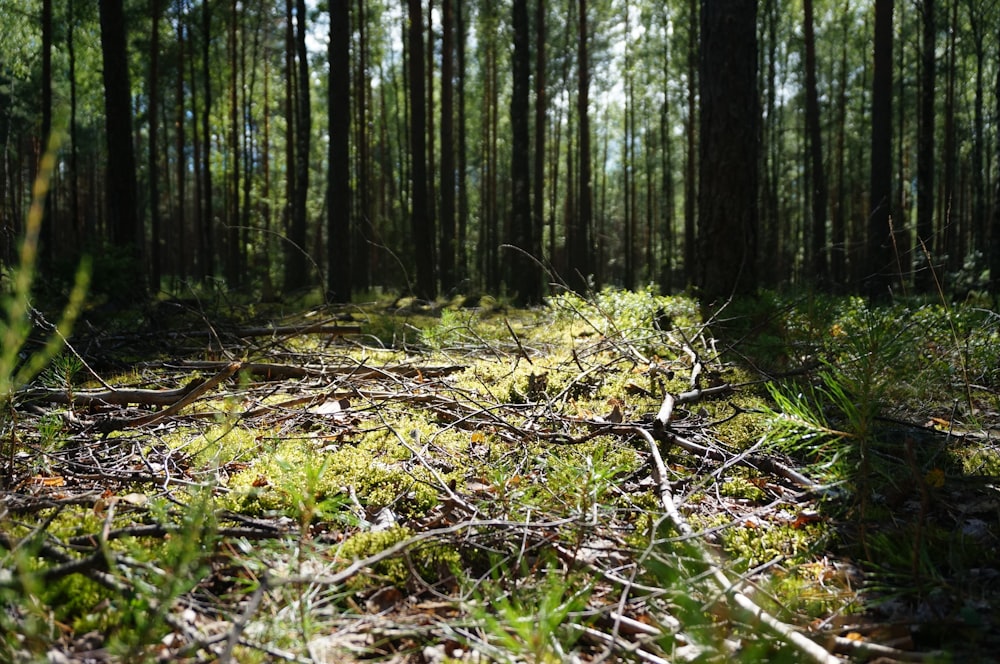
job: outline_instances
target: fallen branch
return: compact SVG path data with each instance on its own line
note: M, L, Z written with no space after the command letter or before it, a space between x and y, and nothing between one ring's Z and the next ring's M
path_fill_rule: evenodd
M94 423L94 428L101 433L107 433L124 429L150 425L177 414L184 408L234 374L242 365L238 362L231 362L223 369L207 380L199 384L171 405L163 410L132 418L112 418Z
M812 661L824 664L839 664L840 660L821 646L770 614L737 589L738 584L734 585L722 570L707 548L699 545L692 539L693 544L718 591L729 596L744 619L760 625L784 642L796 648ZM661 503L668 517L681 534L690 538L694 538L695 532L676 508L672 496L666 468L659 450L657 440L647 431L640 427L633 427L633 432L645 439L649 446L654 465L654 474L658 484Z

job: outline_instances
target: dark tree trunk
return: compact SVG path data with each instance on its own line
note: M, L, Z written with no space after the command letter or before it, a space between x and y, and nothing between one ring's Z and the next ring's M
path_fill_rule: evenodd
M920 109L918 131L917 198L917 218L916 225L918 257L922 256L929 259L933 244L935 129L936 29L934 0L924 0L922 7L923 37L921 58ZM933 287L934 280L930 260L915 274L915 287L920 292L929 292Z
M442 291L451 292L457 285L455 269L456 243L455 213L456 193L454 130L454 23L453 0L442 0L441 87L440 156L441 183L440 188L440 222L441 226L440 247L440 276Z
M824 166L822 137L817 86L813 4L812 0L804 0L804 28L806 79L806 118L811 160L812 207L810 261L811 265L811 275L818 287L825 288L828 284L828 264L826 254L826 232L828 188Z
M311 137L311 108L308 54L306 44L306 0L296 0L295 11L295 51L296 95L295 116L295 156L293 177L295 182L289 235L294 247L290 263L286 264L285 281L285 290L295 290L307 286L309 277L308 264L307 235L308 231L307 208L309 177L309 153Z
M41 130L42 150L48 149L52 130L52 64L53 30L53 13L52 0L42 0L42 123ZM52 213L52 196L45 196L44 211L40 232L40 241L41 247L40 260L43 268L50 266L52 262L54 251L53 242L55 235L53 227L54 220Z
M835 290L844 287L847 272L846 259L846 210L847 206L846 185L846 130L848 73L847 54L849 32L846 8L842 38L837 101L836 132L836 191L831 228L831 277Z
M134 260L135 274L122 275L123 283L130 285L119 293L122 297L130 297L143 288L137 278L140 273L138 233L136 167L132 135L132 118L129 75L127 61L127 43L122 0L100 0L100 13L108 155L107 172L107 211L112 242Z
M757 219L758 126L756 15L756 3L752 0L703 0L701 8L701 51L699 85L701 102L700 125L697 278L696 283L706 304L718 303L734 294L752 293L756 289L755 272Z
M161 0L151 0L150 8L152 24L150 50L148 130L148 168L150 207L150 223L151 239L149 269L150 285L154 294L159 293L161 276L161 219L159 193L159 129L158 116L160 101L159 96L159 63L161 7Z
M512 147L512 217L510 242L514 247L508 250L509 277L515 296L515 301L522 305L539 303L541 296L541 282L536 263L530 255L534 245L531 212L530 185L530 50L529 46L530 38L527 0L512 0L512 21L514 46L513 59L513 91L511 103Z
M998 176L995 186L992 216L990 223L989 255L988 259L990 268L991 284L991 291L995 296L1000 295L1000 176ZM1000 71L997 71L994 92L996 117L1000 118ZM995 151L995 163L1000 165L1000 133L995 138L996 142ZM996 44L1000 45L1000 25L998 27Z
M688 7L689 13L687 35L688 40L687 61L687 114L685 130L686 140L684 191L684 256L683 263L688 282L693 282L695 277L696 255L696 223L698 192L697 134L698 130L696 105L698 88L698 52L700 12L698 0L690 0Z
M350 127L350 15L349 0L331 0L329 7L330 22L328 105L330 138L329 142L327 276L327 288L328 298L336 302L350 302L352 289L351 252L351 199L349 137Z
M466 113L465 92L466 68L465 56L466 48L466 34L462 2L458 0L455 4L457 86L458 105L457 114L457 132L458 136L457 151L458 155L457 162L457 258L456 274L458 282L464 282L468 277L467 232L469 210L466 172L467 162Z
M891 176L893 29L893 0L875 0L874 67L871 126L870 215L868 220L867 241L867 274L865 278L864 291L870 300L878 302L887 300L891 296L892 277L891 190Z
M409 58L410 135L412 195L411 212L411 230L413 239L416 269L416 294L423 299L432 300L436 297L436 286L434 270L434 224L429 212L428 198L427 151L425 138L426 124L426 107L424 79L422 4L420 0L407 0L409 24L408 30Z
M226 50L228 59L229 93L229 129L227 166L230 170L225 187L226 194L225 229L225 272L228 285L236 290L241 287L243 275L240 263L240 204L240 147L242 132L240 121L238 86L239 69L238 62L238 27L240 23L240 5L238 0L232 0L229 9Z
M202 165L201 169L202 183L199 195L201 203L200 226L200 252L199 271L202 279L207 279L215 274L214 212L211 161L211 145L212 141L211 124L211 108L212 104L210 47L211 39L211 16L208 2L202 2L202 68L203 96L201 149Z
M546 0L536 0L535 25L536 32L535 75L535 120L532 216L532 223L534 230L532 241L532 253L539 262L543 259L542 242L544 223L545 151L546 139L547 106L546 73L547 66L546 53ZM538 294L540 298L544 285L540 282Z
M74 37L75 31L75 0L69 0L68 7L67 30L67 50L69 74L70 96L69 102L70 107L69 133L71 146L70 150L70 212L72 239L78 243L82 238L82 233L79 204L79 157L77 107L76 54Z
M578 293L585 293L589 287L589 278L592 274L590 232L593 221L593 199L591 165L591 142L589 116L589 88L590 80L587 17L588 9L587 0L578 0L578 28L577 51L578 81L577 110L578 132L578 196L577 213L567 218L567 244L569 285Z

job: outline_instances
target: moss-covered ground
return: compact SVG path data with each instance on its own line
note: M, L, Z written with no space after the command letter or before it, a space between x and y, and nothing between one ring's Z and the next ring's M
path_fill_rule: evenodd
M906 303L875 309L856 299L766 295L705 314L691 298L610 290L585 298L565 293L532 310L514 310L491 298L431 303L389 299L346 306L164 300L129 311L93 312L57 359L5 415L0 464L0 661L421 661L816 661L797 642L737 609L736 593L840 660L917 657L938 661L983 661L1000 647L1000 447L1000 318L989 306ZM233 363L239 370L174 412L145 401L141 390L195 389ZM137 389L135 400L123 405L99 394ZM668 394L676 403L666 419L663 406Z

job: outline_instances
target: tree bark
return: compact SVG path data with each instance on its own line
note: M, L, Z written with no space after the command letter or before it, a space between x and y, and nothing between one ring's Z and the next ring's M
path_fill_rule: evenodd
M408 31L409 59L410 135L412 193L411 198L411 229L414 246L416 269L416 296L432 301L437 295L434 268L434 225L429 213L426 135L426 107L424 79L422 4L420 0L407 0L409 24Z
M884 302L891 296L892 277L891 185L892 96L893 0L875 0L874 67L871 121L870 212L867 233L867 273L863 290L872 302Z
M577 112L578 132L578 195L577 214L569 216L567 225L568 282L572 289L579 293L586 293L590 286L589 281L592 274L590 232L593 222L593 188L591 170L591 143L589 113L589 89L590 81L587 16L588 12L588 0L578 0L577 66L578 72Z
M751 294L756 288L755 272L757 217L758 126L756 4L753 0L701 0L700 117L698 225L696 283L706 305L717 304L735 294Z
M934 0L924 0L921 7L923 28L920 81L920 110L918 130L917 199L917 264L921 264L920 257L926 257L928 261L915 273L915 288L920 292L927 293L933 288L934 280L931 270L933 241L935 131L936 30Z
M309 156L311 137L311 103L308 53L306 45L306 0L296 0L294 37L295 41L296 102L295 109L295 160L292 176L295 182L289 236L294 246L285 267L285 290L295 290L307 286L309 278L307 240L308 229L307 208L309 180Z
M349 0L331 0L329 7L330 24L328 106L330 139L328 149L328 197L327 286L328 298L335 302L350 302L352 289L351 250L351 198L349 136L350 130L350 15Z
M806 85L806 122L809 142L811 162L810 173L812 189L812 204L810 260L811 268L810 274L819 288L826 288L828 279L828 264L826 254L826 232L828 189L823 158L823 147L817 85L813 0L804 0L804 26Z
M440 277L442 290L446 292L452 291L457 286L455 269L456 243L455 212L456 200L455 182L454 109L454 21L453 0L442 0L441 84L440 157L441 182L440 187Z
M123 250L133 264L128 271L133 273L120 275L125 286L116 292L117 296L129 298L144 290L140 281L141 267L139 260L136 166L132 135L132 117L129 75L127 61L127 43L122 0L100 0L100 14L108 156L107 167L107 198L106 203L113 244Z
M201 206L199 236L199 272L202 280L206 280L215 274L214 212L211 161L211 108L212 104L210 51L211 37L211 16L208 2L202 2L202 65L203 87L202 132L201 166L202 184L198 195Z
M536 270L537 265L530 255L534 246L530 192L530 134L529 130L530 114L530 36L527 0L513 0L512 7L513 49L513 90L510 113L512 132L511 168L512 184L512 213L510 242L513 246L506 254L509 271L508 276L515 295L515 302L520 305L537 304L541 299L540 276Z

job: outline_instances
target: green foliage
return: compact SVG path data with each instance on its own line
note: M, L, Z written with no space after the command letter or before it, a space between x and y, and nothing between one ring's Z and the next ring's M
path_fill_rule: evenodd
M553 565L544 571L541 584L520 588L511 592L503 592L496 587L498 598L483 599L476 603L473 614L483 624L490 653L502 661L527 661L539 663L565 662L572 657L573 647L583 634L582 628L588 623L584 611L592 589L587 586L574 590L572 585Z

